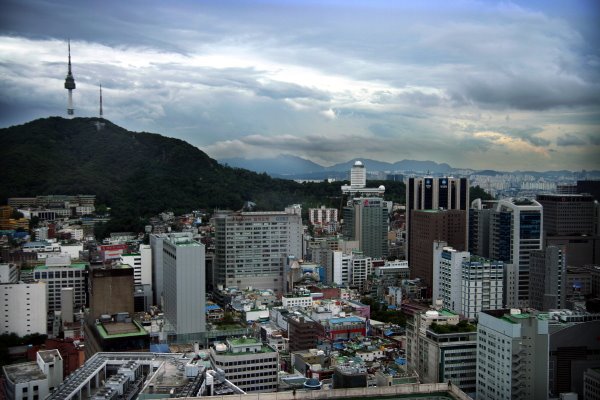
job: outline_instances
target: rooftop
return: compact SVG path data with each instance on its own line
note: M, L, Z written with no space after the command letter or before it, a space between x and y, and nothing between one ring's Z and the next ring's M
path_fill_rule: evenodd
M361 318L353 316L349 317L333 318L329 320L330 324L348 323L351 322L356 323L360 323L364 321Z
M42 372L36 362L28 362L19 364L7 365L3 367L6 376L11 382L15 383L23 383L45 379L46 375Z
M98 331L103 339L112 338L130 337L139 336L144 336L148 335L145 329L135 321L130 322L115 322L105 323L99 322L95 325Z
M440 315L445 316L451 317L457 315L459 315L447 309L441 309L438 311Z
M87 267L87 263L72 263L71 265L67 266L48 266L46 265L34 267L34 271L41 270L46 270L50 268L54 269L56 268L60 269L65 268L69 268L74 269L83 270Z
M61 358L59 351L55 349L51 350L41 351L43 350L38 351L38 354L42 359L46 363L54 361L55 357Z

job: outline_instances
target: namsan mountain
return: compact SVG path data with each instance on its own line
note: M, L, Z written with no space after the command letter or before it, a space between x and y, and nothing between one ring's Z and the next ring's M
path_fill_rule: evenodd
M282 210L287 204L300 203L305 207L316 207L325 199L335 206L340 204L340 183L300 183L290 180L272 178L266 174L222 165L199 149L182 140L145 132L131 132L106 120L102 129L98 130L98 118L68 118L52 117L32 121L26 124L0 129L0 139L3 144L0 149L0 202L5 202L8 197L31 196L49 194L96 194L98 203L111 207L111 214L134 225L142 218L167 210L183 212L201 208L210 210L216 208L241 209L245 201L255 202L258 210ZM400 182L383 182L387 188L386 199L397 201L404 201L404 184Z

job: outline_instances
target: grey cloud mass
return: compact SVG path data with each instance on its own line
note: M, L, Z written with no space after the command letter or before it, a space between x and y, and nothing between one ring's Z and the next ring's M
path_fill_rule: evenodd
M128 129L157 132L189 141L216 159L230 157L270 157L280 154L294 154L326 165L361 157L393 162L402 159L436 160L460 167L507 169L600 169L600 59L599 4L584 0L568 2L440 1L399 2L380 0L305 2L246 1L216 2L139 0L127 1L84 2L32 0L6 0L0 18L0 127L51 115L64 115L66 95L63 85L66 69L66 39L71 37L76 90L74 94L77 116L96 116L98 83L103 84L105 117Z

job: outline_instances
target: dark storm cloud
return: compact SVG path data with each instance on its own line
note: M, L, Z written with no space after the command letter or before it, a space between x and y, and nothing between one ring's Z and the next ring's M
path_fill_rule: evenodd
M560 107L595 106L600 105L600 85L593 82L582 82L574 77L568 78L558 76L542 78L509 76L500 76L483 79L474 77L470 80L464 80L461 86L451 93L452 98L460 104L471 103L479 104L485 107L491 107L503 109L510 108L515 109L540 111Z
M588 144L588 141L581 137L573 134L568 133L563 136L557 138L556 142L558 146L582 146Z
M579 157L585 146L565 145L576 140L559 132L574 132L593 149L599 145L600 65L597 19L587 3L576 1L567 6L548 3L518 6L518 2L450 2L430 0L417 2L369 1L345 2L265 2L245 1L217 2L138 0L125 2L27 1L5 0L0 18L0 105L12 105L0 111L0 125L63 112L67 99L64 90L66 38L71 37L73 44L77 115L97 115L97 83L105 86L105 111L113 121L131 129L170 133L209 150L212 157L285 152L335 162L369 153L370 157L396 161L398 157L432 159L463 165L466 150L471 161L490 167L508 162L520 168L542 168L547 161L579 168L579 162L594 163L591 157ZM520 149L536 152L537 157L522 157ZM561 151L550 159L546 155L558 145Z

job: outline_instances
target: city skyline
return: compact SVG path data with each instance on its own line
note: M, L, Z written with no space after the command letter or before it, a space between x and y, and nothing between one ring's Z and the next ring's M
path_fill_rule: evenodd
M105 116L110 120L128 129L155 132L188 141L214 158L271 156L290 153L326 166L357 157L393 162L403 159L433 160L459 167L505 170L600 169L599 92L598 5L593 2L484 2L466 1L450 4L432 1L415 3L373 2L260 2L198 3L181 1L168 6L158 2L140 2L88 4L61 2L6 2L0 30L0 110L0 126L20 124L36 118L65 114L67 101L63 84L67 68L67 41L70 37L73 72L78 84L74 97L75 117L98 115L98 83L103 85Z

